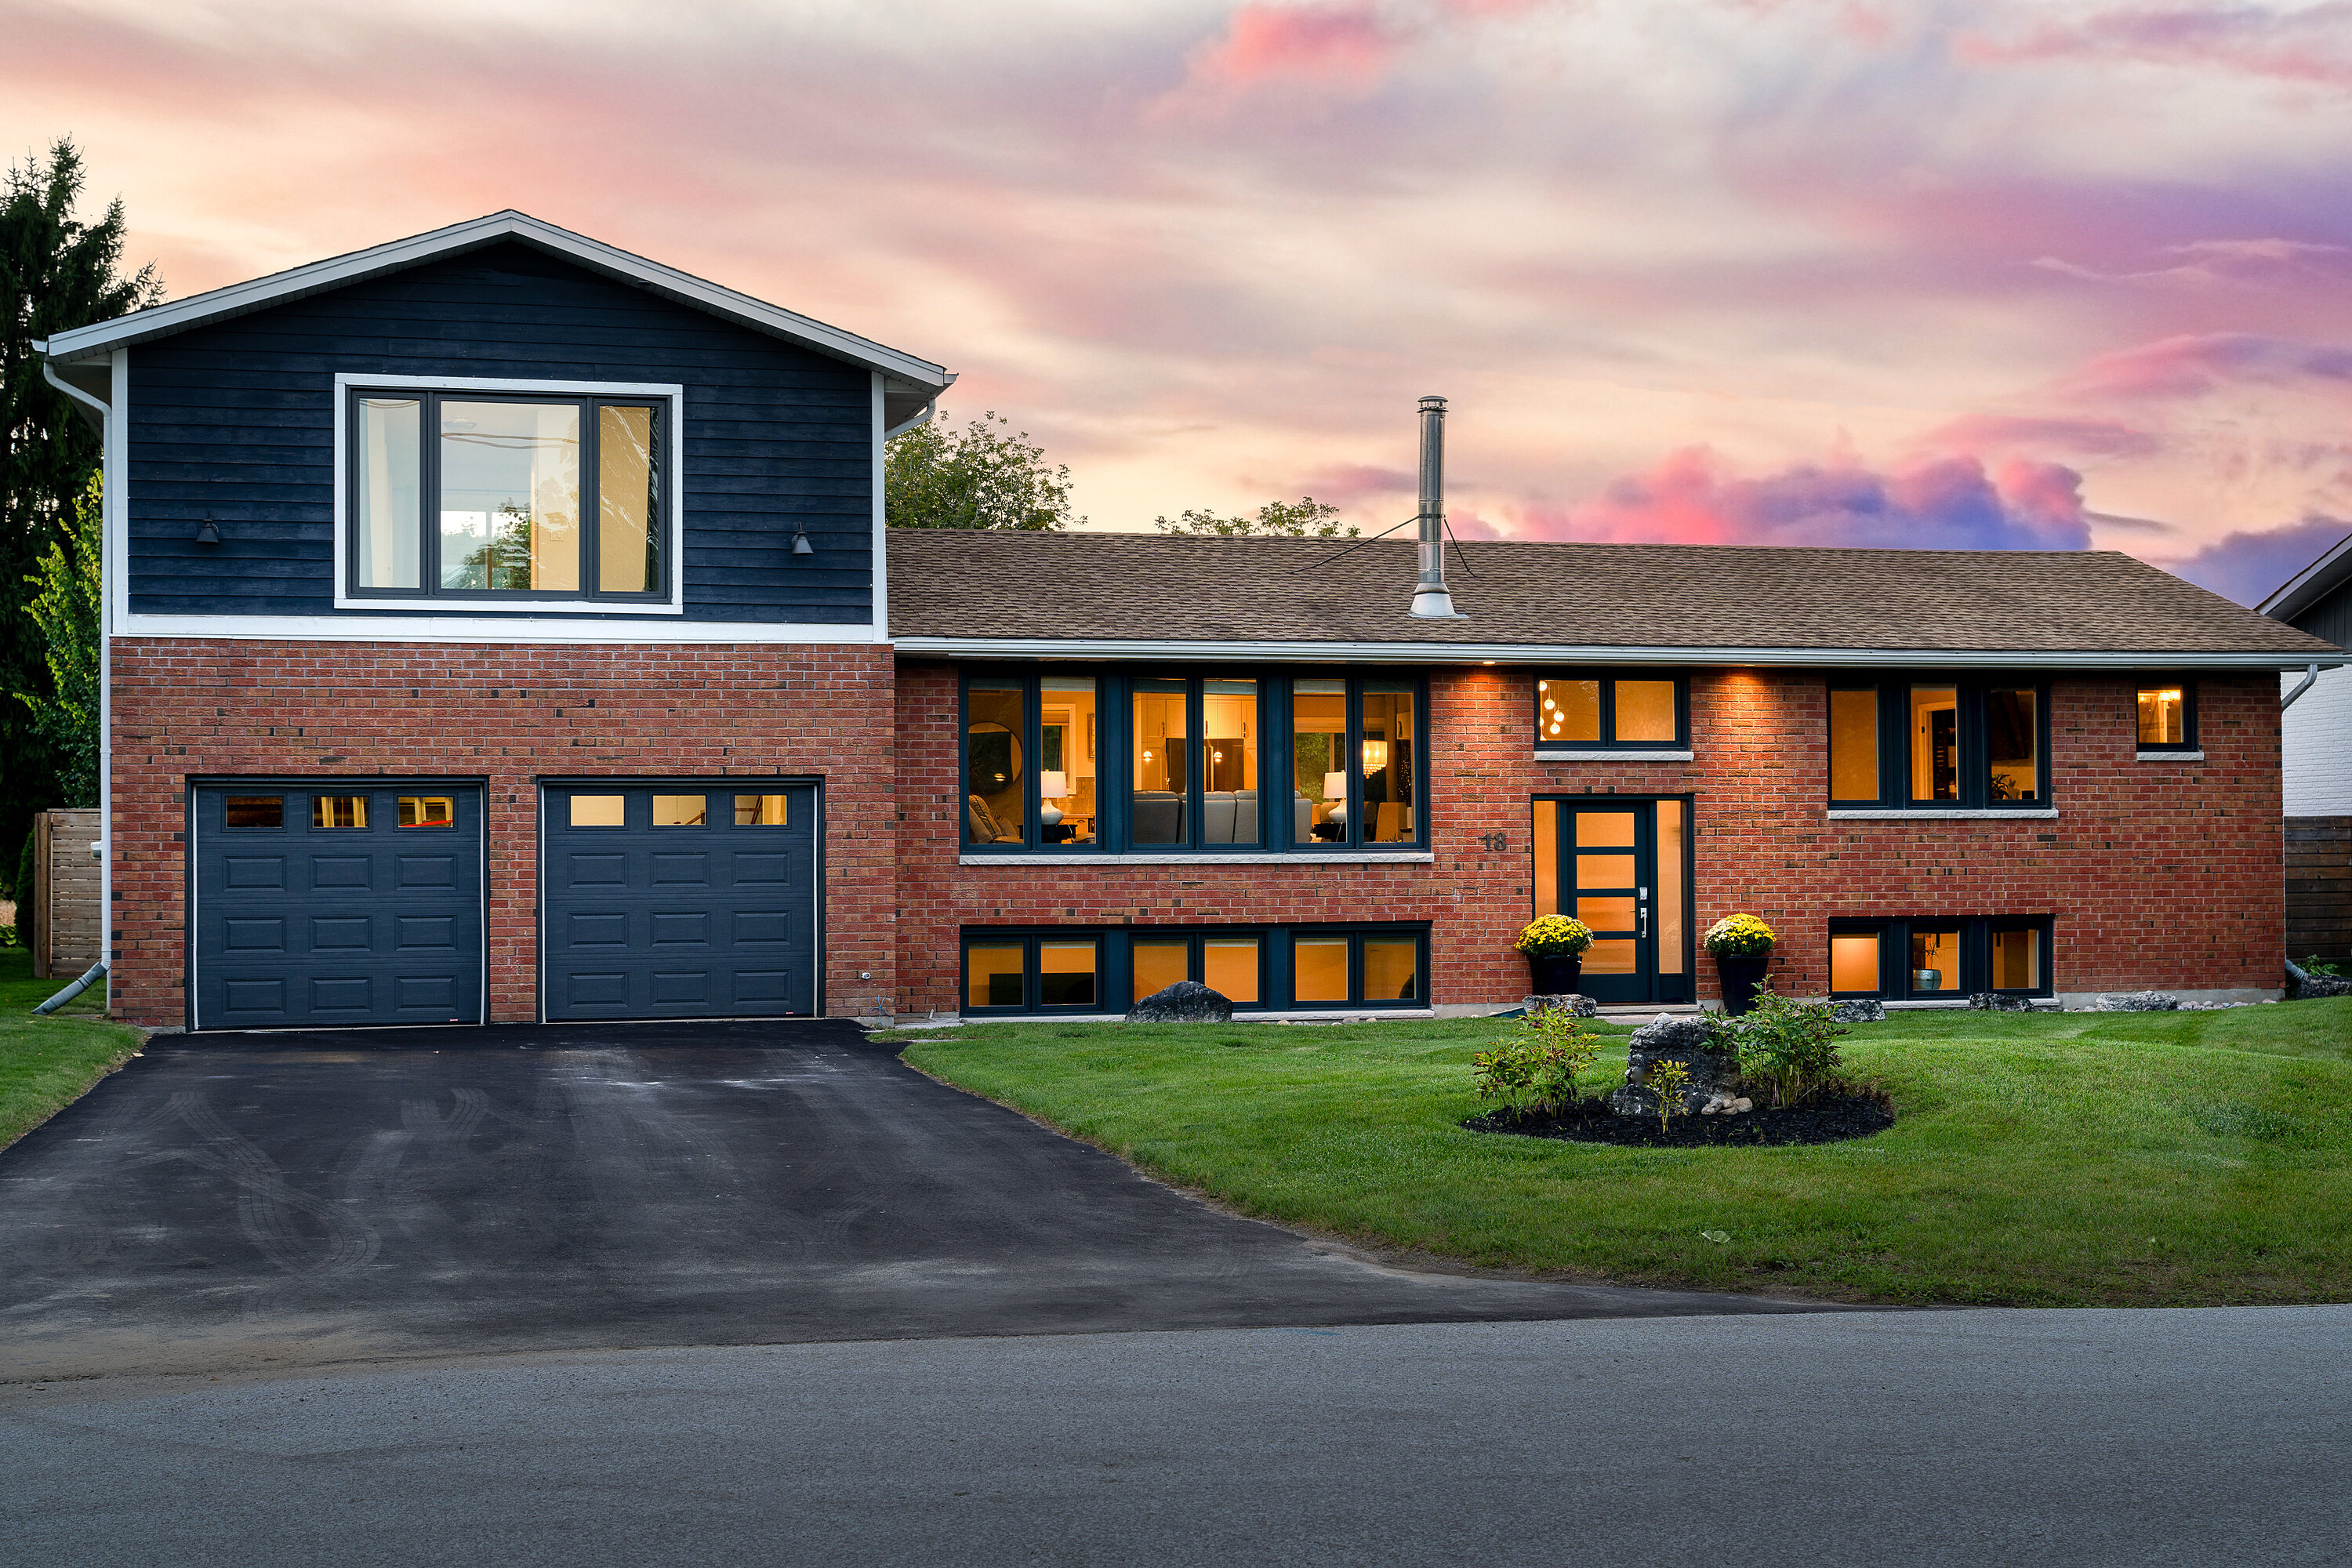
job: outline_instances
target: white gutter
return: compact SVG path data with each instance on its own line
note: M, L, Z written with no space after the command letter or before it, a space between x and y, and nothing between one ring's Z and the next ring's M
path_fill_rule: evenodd
M939 399L958 378L957 373L948 373L945 384L932 391L920 410L905 421L882 432L884 441L928 423L934 416Z
M893 640L901 656L957 659L1184 660L1205 662L1404 664L1570 664L1604 666L1674 665L1884 668L2230 669L2286 671L2311 661L2306 654L2237 652L1897 649L1647 646L1643 647L1488 643L1347 642L941 637L900 636ZM2336 668L2352 661L2350 656L2320 661L2313 668Z
M2284 697L2281 703L2282 711L2290 707L2315 683L2321 666L2315 662L2308 665L2306 672L2302 681Z

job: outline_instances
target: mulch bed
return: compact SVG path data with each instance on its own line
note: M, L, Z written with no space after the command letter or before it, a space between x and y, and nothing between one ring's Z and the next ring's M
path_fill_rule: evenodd
M1506 1107L1471 1118L1460 1125L1468 1131L1641 1147L1769 1146L1824 1143L1871 1136L1895 1124L1892 1104L1881 1094L1824 1094L1815 1100L1800 1106L1766 1108L1732 1115L1675 1115L1669 1131L1662 1132L1657 1116L1619 1116L1602 1097L1581 1100L1554 1114L1526 1113Z

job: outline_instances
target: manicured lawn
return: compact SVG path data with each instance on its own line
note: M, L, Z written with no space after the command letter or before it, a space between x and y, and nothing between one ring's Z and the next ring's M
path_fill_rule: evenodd
M35 1018L31 1010L67 984L69 978L37 980L31 976L31 953L21 947L0 948L0 1146L5 1146L79 1097L138 1049L141 1035L127 1026L107 1023L98 1015L106 995L103 983L94 986L57 1016Z
M1456 1124L1481 1108L1470 1092L1469 1055L1510 1025L1472 1019L1321 1027L1046 1023L965 1026L945 1037L911 1035L905 1059L930 1074L1029 1112L1245 1212L1477 1264L1609 1279L1892 1302L2165 1305L2352 1300L2352 998L2173 1015L1916 1013L1855 1029L1843 1042L1850 1064L1893 1092L1899 1121L1884 1134L1840 1144L1779 1149L1633 1150L1466 1132ZM1622 1076L1622 1044L1603 1065Z

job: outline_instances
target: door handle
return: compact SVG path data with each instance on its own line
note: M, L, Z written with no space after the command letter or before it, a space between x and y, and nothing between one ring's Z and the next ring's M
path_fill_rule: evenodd
M1642 939L1646 939L1649 935L1650 910L1645 902L1638 907L1638 914L1640 922L1637 936Z

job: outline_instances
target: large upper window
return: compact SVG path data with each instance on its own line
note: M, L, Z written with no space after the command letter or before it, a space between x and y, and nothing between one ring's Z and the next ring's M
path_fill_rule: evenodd
M1242 670L1204 674L1147 669L1083 674L973 674L964 684L962 837L965 847L1099 853L1316 851L1385 846L1410 848L1423 843L1420 685L1416 682L1339 676L1297 679Z
M664 399L359 389L351 394L348 425L350 590L362 597L583 598L647 599L667 595L664 423L668 406Z
M1686 685L1681 678L1667 674L1613 675L1594 673L1541 677L1537 683L1537 746L1546 749L1607 750L1681 750L1688 747Z
M1918 809L2036 808L2047 805L2047 695L2043 687L2005 680L1924 677L1908 680L1833 683L1829 691L1829 795L1832 807Z

